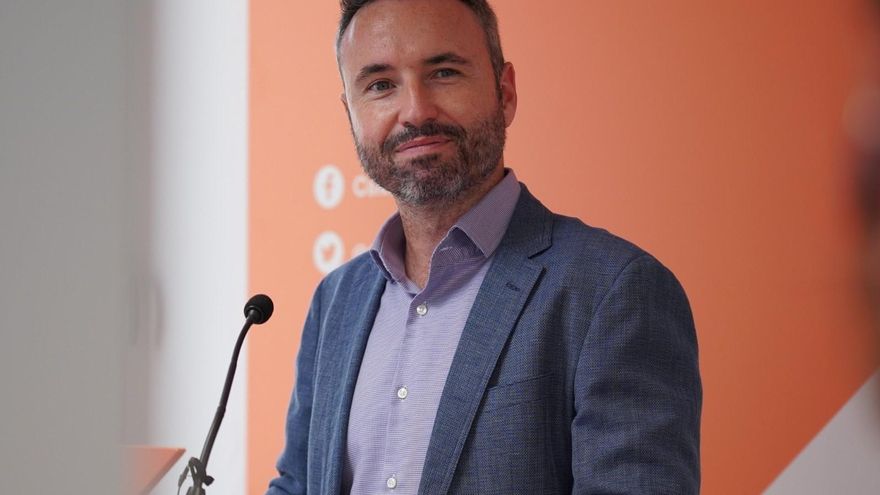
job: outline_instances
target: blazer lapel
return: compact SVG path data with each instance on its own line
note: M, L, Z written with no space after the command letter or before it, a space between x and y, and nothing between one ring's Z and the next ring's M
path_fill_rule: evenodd
M495 257L472 307L450 368L438 409L424 466L419 494L444 494L449 489L461 452L498 359L544 267L528 258L549 247L552 228L552 215L522 186L520 197L506 234L495 253Z
M329 322L327 327L343 330L326 336L327 340L321 347L327 355L323 356L327 363L323 368L324 383L337 385L333 389L315 395L329 397L332 401L323 409L328 415L322 419L323 436L330 439L322 470L323 479L320 493L333 494L340 493L343 461L351 405L354 391L367 341L379 307L386 280L377 270L370 269L353 283L348 291L347 300L342 302L344 310L329 316L341 319Z

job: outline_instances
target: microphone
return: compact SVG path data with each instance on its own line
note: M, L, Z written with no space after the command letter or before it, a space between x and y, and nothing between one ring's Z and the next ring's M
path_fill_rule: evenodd
M272 315L274 308L273 302L267 295L261 294L257 294L249 299L244 308L244 313L247 318L251 318L252 313L256 313L253 317L253 323L258 325L266 322Z
M215 479L206 473L209 457L221 423L225 413L240 351L246 335L252 325L265 323L273 315L274 305L270 297L263 294L257 294L249 299L244 308L245 323L237 339L219 404L199 458L191 457L178 481L178 493L186 478L189 471L192 475L194 485L187 490L187 495L205 495L205 490L203 486L209 486Z

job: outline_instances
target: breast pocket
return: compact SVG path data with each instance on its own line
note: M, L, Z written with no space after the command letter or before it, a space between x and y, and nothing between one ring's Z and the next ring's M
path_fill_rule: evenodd
M560 402L559 391L561 387L555 374L550 373L492 387L487 390L459 468L466 478L476 483L479 488L476 493L515 495L520 494L558 494L564 476L559 467L570 465L570 458L566 458L568 450L564 441L565 426L555 412L559 409L554 405Z
M554 376L551 372L542 375L524 379L510 383L500 384L492 387L487 390L483 408L484 413L519 404L541 400L552 395L556 385L553 380Z

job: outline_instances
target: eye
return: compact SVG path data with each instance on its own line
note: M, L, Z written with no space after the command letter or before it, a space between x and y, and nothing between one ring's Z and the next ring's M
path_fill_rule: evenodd
M455 76L459 74L459 71L449 68L443 68L438 70L434 73L435 77L440 78L447 78Z
M392 85L390 81L386 80L382 80L374 82L367 87L367 91L374 92L384 92L392 89Z

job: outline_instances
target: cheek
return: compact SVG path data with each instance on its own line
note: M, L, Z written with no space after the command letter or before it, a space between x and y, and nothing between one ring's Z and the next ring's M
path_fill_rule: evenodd
M359 109L349 115L353 133L361 143L371 145L379 145L393 132L394 120L382 112L378 112L373 109L369 110Z
M438 98L438 103L447 117L456 123L467 127L476 122L483 120L497 109L498 101L494 86L485 85L485 87L475 88L466 88L469 90L451 91Z

